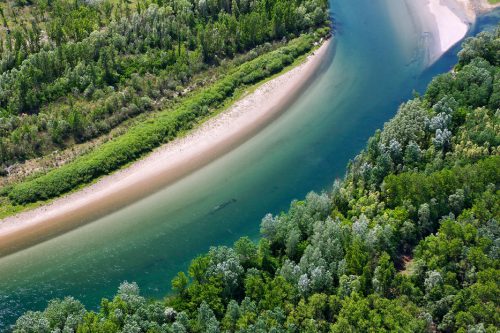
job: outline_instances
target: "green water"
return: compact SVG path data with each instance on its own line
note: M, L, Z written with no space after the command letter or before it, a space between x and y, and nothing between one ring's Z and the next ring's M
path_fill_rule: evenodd
M400 0L331 0L332 16L336 22L337 36L315 81L284 114L243 145L188 177L126 208L49 241L0 259L0 330L7 328L19 314L29 309L36 310L44 308L48 299L68 295L75 296L91 308L96 308L101 297L111 297L122 280L137 281L145 295L158 298L170 290L170 280L176 272L186 268L190 259L214 245L230 244L244 234L257 238L260 220L267 212L277 213L286 209L292 199L304 197L308 191L327 189L336 177L343 177L346 164L364 145L368 137L395 113L397 106L411 95L413 88L421 91L433 75L448 70L456 59L449 54L432 67L425 69L426 50L422 31L414 27ZM389 15L389 2L392 11L401 15Z

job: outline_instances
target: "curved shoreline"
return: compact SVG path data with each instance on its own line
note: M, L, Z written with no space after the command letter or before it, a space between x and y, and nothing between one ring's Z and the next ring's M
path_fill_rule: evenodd
M404 2L408 11L413 12L414 23L423 34L419 37L422 43L426 48L426 64L429 66L436 62L443 54L465 37L471 26L475 23L476 15L472 16L468 8L465 4L473 0L405 0Z
M436 37L434 41L434 46L436 54L431 53L430 58L431 63L435 62L443 53L450 49L465 37L476 21L478 16L500 7L500 3L495 4L491 4L486 0L426 0L427 4L428 10L436 24Z
M0 220L0 257L4 256L44 241L111 213L133 202L141 199L175 182L215 160L240 145L261 130L296 100L301 93L312 81L329 49L330 40L327 40L302 63L290 70L264 83L251 93L242 97L226 110L214 117L204 122L185 136L176 139L160 147L144 158L80 190L57 199L49 204Z

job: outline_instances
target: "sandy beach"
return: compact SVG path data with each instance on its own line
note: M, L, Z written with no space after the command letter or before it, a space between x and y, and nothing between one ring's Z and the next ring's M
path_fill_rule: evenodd
M466 35L478 16L500 6L500 4L493 5L488 3L487 0L404 0L405 9L410 12L415 27L414 31L418 31L421 35L416 37L421 40L421 45L426 51L426 62L428 66L432 65L443 54L463 39ZM404 37L413 31L399 31ZM397 16L400 14L393 10L392 15Z
M473 22L467 19L464 13L453 1L433 0L429 0L428 7L430 12L434 17L437 26L439 43L439 52L443 53L447 51L465 36L469 28L469 24Z
M426 0L429 11L436 23L436 28L437 32L435 40L435 53L431 55L431 63L439 58L439 56L448 50L465 37L471 25L475 23L477 16L500 6L500 4L491 4L486 0Z
M467 33L470 27L475 21L475 17L468 11L472 9L464 5L472 0L405 0L406 9L413 14L413 22L416 27L415 31L421 31L422 35L419 36L422 45L426 51L426 61L428 66L432 65L444 53L461 40Z
M301 64L287 72L263 84L251 93L247 94L222 113L208 120L185 136L177 139L157 149L143 159L111 175L102 178L96 183L81 190L58 199L49 204L0 221L0 257L65 232L129 204L174 182L216 159L248 139L276 117L295 100L314 77L328 50L331 41L327 40Z

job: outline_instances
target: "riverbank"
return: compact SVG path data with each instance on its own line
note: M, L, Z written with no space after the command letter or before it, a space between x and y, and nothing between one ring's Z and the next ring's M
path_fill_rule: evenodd
M457 6L458 2L454 0L429 0L428 7L436 22L437 30L437 47L439 51L439 55L445 52L465 37L470 26L473 22L468 16L465 9ZM433 60L437 60L437 56Z
M439 34L439 41L441 52L445 52L453 46L459 41L465 37L471 25L475 23L478 16L494 9L500 7L500 3L494 4L489 3L488 0L429 0L429 8L437 23Z
M104 215L148 195L211 162L243 142L260 130L297 98L314 76L328 51L329 43L328 39L302 63L285 73L276 77L261 85L254 91L245 96L223 112L205 122L200 126L183 137L177 139L157 149L145 158L111 175L103 177L96 183L76 192L55 200L49 204L0 221L0 256L50 238Z

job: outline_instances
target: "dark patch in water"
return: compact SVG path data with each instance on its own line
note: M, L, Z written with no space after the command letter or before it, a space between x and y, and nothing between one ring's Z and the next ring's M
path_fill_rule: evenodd
M233 198L220 204L214 207L210 213L210 215L212 215L225 208L229 205L238 201L234 198Z

